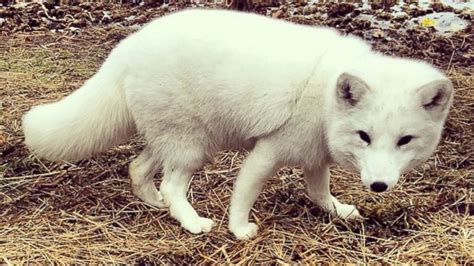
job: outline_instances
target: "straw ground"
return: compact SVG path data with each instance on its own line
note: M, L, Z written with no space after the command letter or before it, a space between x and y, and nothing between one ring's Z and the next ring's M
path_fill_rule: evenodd
M0 39L0 98L3 103L0 126L0 263L89 263L93 262L114 263L166 262L175 263L247 263L266 262L289 263L319 262L454 263L474 264L474 223L472 204L473 172L473 126L474 80L472 67L452 65L447 62L441 62L454 82L456 93L455 101L439 151L425 164L405 176L393 191L375 195L363 188L357 175L335 167L332 171L332 190L342 201L357 205L366 219L359 222L346 222L329 215L311 204L305 193L300 168L283 168L266 185L253 210L251 219L259 223L260 231L258 237L247 242L239 242L227 231L229 201L233 183L245 154L234 151L222 152L195 175L189 193L190 200L198 212L216 221L217 225L209 234L193 235L182 230L166 211L145 205L131 194L127 171L128 165L144 145L138 136L132 141L93 158L76 162L52 163L35 157L24 147L20 121L21 115L34 105L59 99L77 88L95 72L113 46L131 31L123 29L94 27L84 30L80 36L44 32L8 34Z

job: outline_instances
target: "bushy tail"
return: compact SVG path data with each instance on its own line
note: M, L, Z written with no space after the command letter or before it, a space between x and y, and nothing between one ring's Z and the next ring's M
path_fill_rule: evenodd
M124 67L113 63L107 60L99 71L78 90L58 102L37 106L25 114L23 118L23 127L26 145L38 156L51 160L70 160L83 159L127 140L136 130L133 120L127 106L123 85Z

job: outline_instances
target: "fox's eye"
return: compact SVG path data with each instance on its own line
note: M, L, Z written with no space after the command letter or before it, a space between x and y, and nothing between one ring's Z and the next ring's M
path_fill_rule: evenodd
M406 136L401 137L398 142L397 144L398 146L402 146L408 144L413 138L414 137L410 135L406 135Z
M371 142L371 140L369 136L366 132L359 130L357 133L359 134L360 138L368 144L372 143Z

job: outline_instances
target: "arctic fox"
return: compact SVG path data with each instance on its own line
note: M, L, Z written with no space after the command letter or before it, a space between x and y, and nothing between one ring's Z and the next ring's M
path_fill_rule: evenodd
M124 40L114 49L96 74L85 83L83 87L58 102L34 107L22 118L26 145L39 156L52 160L74 160L87 157L125 141L137 131L148 141L144 151L131 163L129 171L133 193L147 203L160 207L169 207L171 215L192 233L209 232L214 224L212 220L199 216L187 200L187 188L193 174L211 156L220 150L242 148L250 151L236 180L230 206L229 228L238 239L249 239L257 234L257 226L248 220L250 211L265 181L284 165L298 165L303 168L309 196L315 204L344 218L356 218L360 215L354 206L341 203L331 195L329 188L329 167L333 162L360 171L362 182L373 191L380 192L395 186L400 175L428 158L437 147L445 120L452 101L453 90L451 82L438 70L424 62L386 56L371 50L370 46L356 37L339 35L334 29L298 25L257 15L218 10L188 10L158 18ZM159 191L154 185L153 178L162 168L163 176Z

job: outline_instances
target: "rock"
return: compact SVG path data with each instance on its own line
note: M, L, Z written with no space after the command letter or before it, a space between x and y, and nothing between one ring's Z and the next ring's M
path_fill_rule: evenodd
M133 15L126 17L125 20L128 21L132 21L136 19L136 16L134 15Z
M149 19L144 15L139 15L141 16L136 17L134 21L134 22L138 24L142 24L147 23Z
M63 9L59 8L54 8L56 9L52 9L49 14L51 15L49 16L55 16L53 17L59 18L63 17L65 13Z
M272 14L272 18L279 18L283 15L284 11L283 10L280 10L276 11L276 12Z
M36 18L29 18L28 21L28 26L33 27L35 27L40 26L41 22L42 21Z
M329 4L329 6L327 12L328 16L343 16L347 14L352 12L355 8L356 7L352 4L346 3L342 3L338 4Z
M439 2L433 2L430 7L436 12L453 12L454 10L455 9L451 6L444 5L443 3Z
M53 22L52 21L45 17L42 17L41 19L44 24L49 25Z
M82 9L78 6L69 6L69 12L67 13L75 13L82 12Z
M79 7L85 10L86 10L90 11L92 8L91 4L87 2L83 2L79 4Z
M372 33L372 37L377 38L384 38L385 36L385 32L380 29L374 29Z
M47 1L43 1L43 3L46 8L46 9L51 10L55 8L55 2L57 1L53 0L45 0Z
M469 8L465 7L466 8L463 8L459 14L460 17L467 20L471 20L474 16L474 10L473 10Z
M80 29L72 26L70 28L69 26L69 31L73 33L79 33L80 31Z
M14 16L16 12L15 8L14 10L10 10L6 9L8 10L0 10L0 17L5 18L14 17Z
M79 28L87 26L87 24L88 24L86 19L82 18L81 19L77 19L73 20L73 21L70 25L74 27L78 27Z
M392 14L388 12L384 11L381 12L376 15L380 18L385 19L390 19L392 18Z
M112 20L112 18L109 11L103 11L103 15L101 19L102 22L105 23L110 23Z
M409 18L408 14L406 12L400 11L401 12L396 12L392 14L394 20L405 20Z
M304 7L302 11L303 16L304 15L307 15L315 13L316 9L316 6L312 5L308 5Z
M47 28L51 30L65 29L64 28L66 27L61 23L53 21L49 21L48 19L49 23L47 24Z

